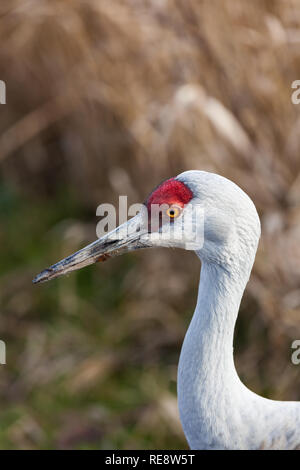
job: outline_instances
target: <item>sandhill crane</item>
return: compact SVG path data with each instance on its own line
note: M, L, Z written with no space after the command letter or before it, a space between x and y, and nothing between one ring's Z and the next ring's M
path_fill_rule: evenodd
M162 183L150 195L145 203L145 210L98 240L40 273L34 280L35 283L49 280L102 259L135 249L158 246L192 248L201 260L201 271L197 305L183 343L178 368L178 398L180 418L187 441L192 449L300 449L300 403L275 401L264 398L251 391L241 382L235 369L233 357L233 334L241 299L252 269L260 235L260 221L252 200L234 182L215 174L202 171L187 171ZM155 229L149 228L149 218L153 205L167 204L166 208ZM200 207L204 218L199 221L193 217L185 224L185 214L194 207ZM195 223L203 226L203 237L195 241L191 235Z

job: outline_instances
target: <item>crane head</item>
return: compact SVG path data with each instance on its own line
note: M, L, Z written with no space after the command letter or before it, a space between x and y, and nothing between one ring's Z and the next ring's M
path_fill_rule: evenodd
M153 190L141 207L140 212L134 217L82 249L44 270L34 278L33 282L38 283L47 281L94 263L134 250L158 246L175 247L196 251L200 258L219 263L225 263L233 258L238 250L240 259L243 251L247 254L249 249L256 248L260 231L260 225L256 210L250 198L234 183L218 175L202 171L187 171L174 178L166 180Z

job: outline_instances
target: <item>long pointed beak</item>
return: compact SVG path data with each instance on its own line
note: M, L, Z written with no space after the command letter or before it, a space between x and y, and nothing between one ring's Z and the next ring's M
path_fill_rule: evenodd
M143 235L147 232L145 220L145 214L141 211L140 213L114 230L73 254L44 270L33 279L33 283L38 283L45 282L99 261L104 261L109 258L134 250L152 246L143 239Z

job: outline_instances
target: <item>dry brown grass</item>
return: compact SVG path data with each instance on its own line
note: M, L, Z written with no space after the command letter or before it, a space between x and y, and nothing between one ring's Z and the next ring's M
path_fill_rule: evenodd
M249 387L274 398L299 400L299 370L290 363L290 343L299 336L300 288L299 284L300 268L300 107L291 103L291 83L300 77L300 7L298 1L273 1L123 0L37 0L2 0L0 26L0 78L7 82L7 104L0 112L0 168L3 180L20 194L46 201L54 197L62 184L73 188L91 215L100 201L115 202L119 194L128 194L131 203L143 200L149 190L162 179L188 169L203 169L217 172L237 182L254 200L262 219L262 237L253 274L244 299L237 334L237 368ZM191 253L162 251L140 253L137 264L127 279L127 295L119 328L136 341L137 353L146 358L156 354L158 363L161 345L173 345L178 351L195 298L199 263ZM92 358L68 378L77 390L109 369L121 367L119 359L108 354L104 369ZM62 311L68 301L76 305L78 299L69 285L69 294L62 290ZM89 227L75 237L75 248L94 234ZM140 413L141 427L152 416L161 416L162 407L153 405L158 415ZM1 289L6 290L17 272L1 276ZM21 283L23 294L31 298L36 295L25 282ZM15 429L12 439L16 447L26 446ZM67 239L56 258L74 249ZM114 277L120 265L116 262L106 273ZM29 265L23 274L27 280L34 271ZM3 332L9 329L5 322L11 321L5 316ZM153 431L161 420L154 418ZM157 326L146 331L152 320ZM138 445L128 439L127 446ZM91 351L97 353L97 343ZM126 418L119 426L126 426Z

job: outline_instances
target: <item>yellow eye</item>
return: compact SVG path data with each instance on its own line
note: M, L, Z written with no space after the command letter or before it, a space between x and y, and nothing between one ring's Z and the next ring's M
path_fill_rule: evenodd
M167 209L166 214L171 218L175 218L179 216L181 212L181 208L178 206L175 205L171 206Z

